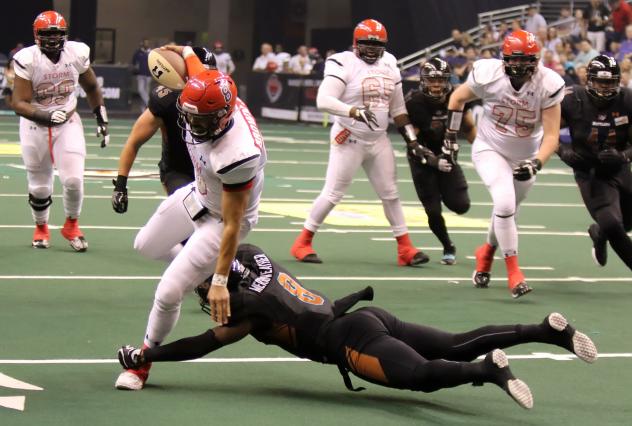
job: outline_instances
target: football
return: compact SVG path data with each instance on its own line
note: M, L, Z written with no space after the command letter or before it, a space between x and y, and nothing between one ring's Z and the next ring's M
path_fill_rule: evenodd
M148 56L148 64L152 77L160 84L174 90L181 90L185 87L187 73L186 70L186 63L180 54L166 49L157 48L152 50Z

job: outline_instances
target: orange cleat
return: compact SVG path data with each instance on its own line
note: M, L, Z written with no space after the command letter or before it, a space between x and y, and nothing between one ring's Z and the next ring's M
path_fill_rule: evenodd
M293 244L290 250L291 255L295 257L299 261L307 263L322 263L322 260L318 256L312 246L312 240L315 233L304 228L303 229Z
M67 218L61 231L62 236L69 241L70 245L75 251L80 252L84 252L88 249L88 244L84 237L82 232L79 227L77 218L73 219Z
M477 248L475 252L476 261L476 265L472 280L476 288L488 288L491 277L491 274L490 274L496 248L488 243L486 243Z
M424 253L415 247L413 245L407 233L396 238L398 246L397 251L397 261L399 266L415 266L427 263L429 261L429 257Z
M43 224L37 224L34 231L32 243L32 247L35 248L46 249L50 247L50 234L47 223Z

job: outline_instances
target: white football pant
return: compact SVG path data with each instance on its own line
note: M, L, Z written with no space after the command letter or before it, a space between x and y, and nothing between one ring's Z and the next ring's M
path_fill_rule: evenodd
M50 128L21 117L19 133L23 161L27 172L28 192L38 199L45 199L53 194L54 167L57 169L63 189L63 204L66 217L76 218L80 215L83 198L83 179L86 151L82 122L79 116L76 112L67 122L59 126ZM40 211L32 210L33 218L38 224L47 223L49 218L49 208Z
M513 168L517 166L519 162L512 162L480 140L476 138L472 150L472 160L476 170L490 193L493 202L493 206L487 241L491 246L499 246L504 256L518 255L518 236L516 220L519 205L526 197L529 191L535 182L535 177L527 181L518 181L513 178Z
M314 202L310 213L305 222L304 226L308 231L316 232L331 211L342 199L352 181L357 169L362 166L374 190L382 202L385 215L390 224L395 238L408 233L396 183L396 166L394 154L391 143L386 133L381 136L374 142L368 142L357 140L351 135L343 144L339 144L334 140L343 128L336 123L331 127L331 144L325 184L321 192Z

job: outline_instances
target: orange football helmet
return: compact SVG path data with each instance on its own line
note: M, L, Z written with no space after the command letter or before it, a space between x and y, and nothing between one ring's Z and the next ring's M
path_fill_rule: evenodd
M177 105L179 113L178 125L183 129L191 133L194 143L202 143L213 139L229 126L235 106L237 97L237 87L230 77L216 70L207 70L189 79L178 98Z
M505 37L502 48L503 60L505 64L505 71L508 76L518 78L530 77L536 70L538 59L538 55L540 51L540 47L533 33L522 30L516 30Z
M353 37L353 47L355 52L358 57L369 64L373 64L383 55L388 38L386 28L379 21L372 19L367 19L357 24L354 30Z
M68 29L66 21L62 15L55 11L46 11L39 14L36 18L33 24L33 30L35 42L44 53L57 54L63 50L68 33Z

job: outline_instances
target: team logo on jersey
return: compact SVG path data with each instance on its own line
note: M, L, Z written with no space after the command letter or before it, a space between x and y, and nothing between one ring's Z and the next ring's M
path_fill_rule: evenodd
M266 93L270 102L274 103L279 100L283 90L282 84L278 76L274 74L271 74L267 81L266 88Z

